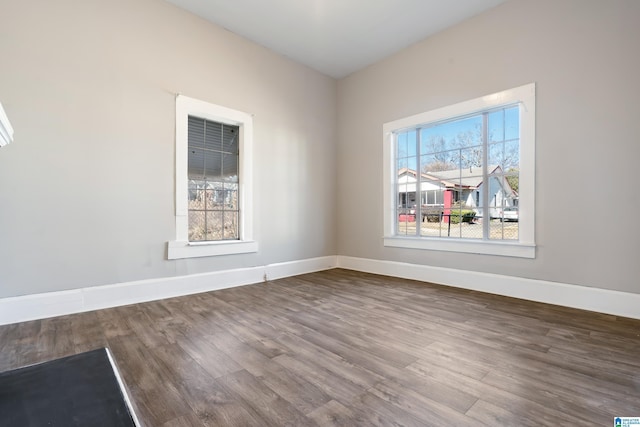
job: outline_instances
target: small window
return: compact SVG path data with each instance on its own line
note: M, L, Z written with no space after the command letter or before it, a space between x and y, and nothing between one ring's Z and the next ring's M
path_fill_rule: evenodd
M239 140L239 127L190 116L188 120L188 171L189 199L188 212L189 242L207 241L239 240Z
M179 95L176 100L176 240L169 243L168 253L169 259L209 256L256 252L257 244L252 238L252 176L251 172L252 138L252 118L249 114Z
M385 187L385 245L403 247L530 257L535 256L534 231L534 172L535 86L532 84L384 124L385 168L387 179Z

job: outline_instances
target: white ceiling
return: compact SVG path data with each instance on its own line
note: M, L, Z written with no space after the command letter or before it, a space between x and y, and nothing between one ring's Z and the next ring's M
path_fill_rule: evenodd
M332 77L340 78L365 67L435 33L506 1L502 0L166 0L172 3L259 44Z

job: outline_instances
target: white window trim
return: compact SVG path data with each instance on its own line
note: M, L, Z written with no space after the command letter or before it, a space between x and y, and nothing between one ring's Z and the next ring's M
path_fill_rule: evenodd
M257 242L253 240L252 177L252 162L253 120L250 114L202 101L179 94L176 98L176 152L175 187L176 193L175 200L176 240L168 242L168 259L175 259L224 255L257 252L258 248ZM188 242L188 119L189 115L209 120L239 127L239 150L240 154L239 167L239 206L240 216L239 220L240 240L233 240L194 242Z
M389 122L383 125L383 190L384 246L417 249L434 250L531 258L535 258L535 226L534 222L535 204L535 82L511 89ZM404 129L413 128L419 125L436 122L485 110L520 103L520 147L519 208L519 241L497 241L462 239L446 239L434 237L401 236L396 234L395 205L395 195L392 183L395 172L394 133Z

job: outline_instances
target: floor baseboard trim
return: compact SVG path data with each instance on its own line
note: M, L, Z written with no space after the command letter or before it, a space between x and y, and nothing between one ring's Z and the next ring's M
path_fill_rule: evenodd
M152 279L70 290L5 298L0 299L0 325L40 319L144 302L241 286L335 268L339 268L434 283L506 296L632 318L640 319L640 294L630 293L540 280L414 264L343 256L327 256L253 267L167 278Z
M268 265L265 272L267 280L274 280L287 277L335 268L337 264L337 256L325 256L327 257L314 258L297 261L274 264Z
M0 299L0 325L47 318L162 299L211 291L263 282L265 279L270 280L335 268L337 261L337 256L321 257L261 266L166 278L151 279L77 289L4 298Z
M337 266L341 268L370 273L416 280L506 296L608 314L631 318L640 319L640 294L632 293L554 282L470 271L389 261L385 261L344 256L338 256Z

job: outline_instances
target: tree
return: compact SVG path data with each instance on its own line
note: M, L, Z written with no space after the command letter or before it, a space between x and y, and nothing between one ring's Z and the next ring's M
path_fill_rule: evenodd
M517 193L519 192L519 169L517 168L509 168L507 172L511 175L506 175L505 178L509 184L512 189Z
M423 173L425 173L445 171L456 169L456 167L453 163L444 162L436 161L438 162L433 162L423 165L422 170Z
M430 159L428 162L422 165L422 172L425 173L442 171L455 169L455 165L452 161L451 152L447 151L447 142L443 136L439 135L430 135L425 145L427 155Z
M454 145L458 150L454 151L454 158L456 165L463 169L482 166L483 153L482 140L482 128L478 123L474 128L457 134Z

